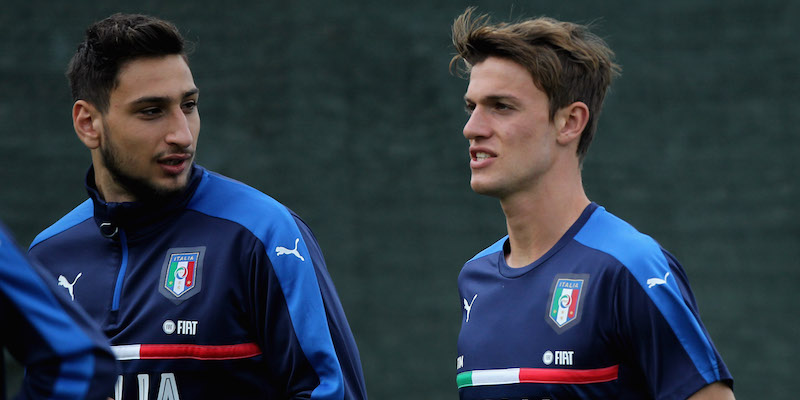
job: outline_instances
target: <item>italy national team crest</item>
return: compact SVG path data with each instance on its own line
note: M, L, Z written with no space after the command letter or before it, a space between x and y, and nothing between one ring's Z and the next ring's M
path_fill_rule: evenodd
M551 326L559 333L574 325L580 320L581 314L581 301L582 295L585 290L589 275L583 274L558 274L554 280L554 284L551 288L551 294L549 303L547 319Z
M198 293L201 288L203 259L206 247L202 247L186 248L172 248L168 250L161 272L159 291L166 297L177 304Z

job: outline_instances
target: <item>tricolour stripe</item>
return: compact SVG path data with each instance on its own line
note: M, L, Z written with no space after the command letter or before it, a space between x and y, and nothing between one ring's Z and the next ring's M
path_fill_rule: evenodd
M472 386L508 384L519 383L520 368L511 368L509 369L486 370L472 371Z
M530 383L571 384L584 384L608 382L618 379L619 365L596 369L562 369L540 368L516 368L479 370L463 372L457 375L457 384L459 388L474 386L501 385L509 384Z
M249 358L262 354L261 350L256 343L245 343L233 345L194 345L172 344L146 344L120 345L112 346L112 350L119 361L132 360L157 359L186 359L209 360L223 360Z
M130 360L135 360L140 359L139 354L140 345L117 345L112 347L111 345L112 351L117 359L121 361Z

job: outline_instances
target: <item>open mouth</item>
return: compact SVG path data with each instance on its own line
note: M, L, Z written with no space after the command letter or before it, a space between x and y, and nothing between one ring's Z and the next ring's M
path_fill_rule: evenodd
M167 160L163 160L159 162L165 165L174 166L182 164L185 160L183 159L171 159Z
M163 165L168 166L177 166L192 158L192 153L174 153L158 158L157 162Z
M476 154L475 152L474 158L475 160L480 161L487 159L491 157L488 153L481 152L477 152Z

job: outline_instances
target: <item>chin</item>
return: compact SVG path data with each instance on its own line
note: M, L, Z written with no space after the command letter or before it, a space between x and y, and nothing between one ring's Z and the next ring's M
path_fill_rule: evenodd
M497 188L485 183L482 183L478 181L472 180L470 184L471 188L475 193L488 196L497 197L498 192Z
M470 182L471 189L478 194L495 198L502 200L516 193L520 188L516 186L511 181L498 179L492 180L482 179L477 179L473 178Z
M180 177L180 178L161 184L154 185L155 190L162 193L172 193L172 194L181 192L187 187L188 183L188 177Z
M146 202L160 202L172 197L178 195L184 191L188 184L188 179L185 178L181 179L173 179L156 181L152 180L148 182L141 182L137 185L129 186L129 190L133 193L138 200Z

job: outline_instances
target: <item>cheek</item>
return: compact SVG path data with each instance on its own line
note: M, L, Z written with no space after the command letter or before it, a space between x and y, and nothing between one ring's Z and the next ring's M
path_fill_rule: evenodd
M537 148L546 147L550 147L550 143L555 143L556 137L555 133L552 129L546 118L534 118L519 122L513 127L515 134L514 139L515 145L529 148L533 147Z
M538 135L536 126L529 123L518 122L507 127L507 143L514 148L527 148L533 146L535 143Z
M189 128L193 135L195 142L196 142L199 136L201 125L200 121L199 116L197 113L193 118L189 119Z

